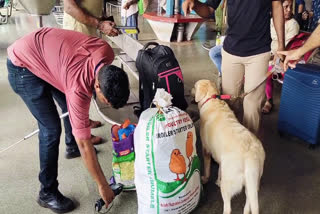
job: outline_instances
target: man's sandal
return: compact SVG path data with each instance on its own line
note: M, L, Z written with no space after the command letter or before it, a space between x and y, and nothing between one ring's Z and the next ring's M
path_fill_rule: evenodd
M273 104L269 101L267 100L264 105L262 109L262 113L264 114L268 114L272 111L273 107Z
M99 121L94 121L90 119L89 118L90 123L90 127L93 128L91 129L101 127L102 123Z
M92 135L91 136L91 143L94 145L101 144L102 142L102 138L98 136Z

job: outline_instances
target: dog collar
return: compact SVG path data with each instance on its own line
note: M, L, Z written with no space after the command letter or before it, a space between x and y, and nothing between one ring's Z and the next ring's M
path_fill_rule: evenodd
M231 95L213 95L208 98L207 99L201 106L201 107L209 101L209 100L214 99L226 100L230 100L231 99Z

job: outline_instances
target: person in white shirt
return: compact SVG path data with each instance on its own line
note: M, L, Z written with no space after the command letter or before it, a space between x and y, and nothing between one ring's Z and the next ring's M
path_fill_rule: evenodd
M293 18L292 13L292 9L293 1L291 0L282 0L283 11L285 23L285 45L287 45L291 39L299 33L300 27L297 21ZM262 109L262 113L266 114L270 113L273 107L273 84L271 76L269 76L266 82L266 95L267 99ZM278 39L274 25L272 19L271 22L270 26L271 30L271 36L272 40L271 45L271 54L275 56L274 58L278 58L274 55L277 55L276 51L278 50ZM272 70L273 65L269 66L268 70Z
M131 27L138 27L138 0L122 0L121 14L122 22L123 25ZM132 37L137 40L138 39L138 35L136 34L131 34Z
M285 45L287 45L292 38L299 33L300 28L298 22L293 18L292 13L292 0L282 0L283 4L282 2L284 12L285 26ZM277 53L276 52L278 48L278 39L275 28L273 22L272 18L271 20L271 26L270 24L271 32L271 36L272 40L271 47L271 51L273 55Z

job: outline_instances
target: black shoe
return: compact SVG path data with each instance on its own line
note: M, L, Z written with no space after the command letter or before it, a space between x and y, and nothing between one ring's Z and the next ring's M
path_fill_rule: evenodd
M74 147L74 148L67 147L66 149L65 156L66 159L71 159L76 158L81 156L81 154L78 147Z
M44 193L40 192L39 195L38 199L37 201L39 205L45 208L49 208L51 210L56 213L66 213L71 211L75 209L75 206L72 200L64 196L57 190L57 191L50 193Z
M81 156L81 154L78 147L72 148L68 147L66 148L65 157L67 159L71 159L76 158ZM96 148L94 148L96 153L97 153L97 152Z

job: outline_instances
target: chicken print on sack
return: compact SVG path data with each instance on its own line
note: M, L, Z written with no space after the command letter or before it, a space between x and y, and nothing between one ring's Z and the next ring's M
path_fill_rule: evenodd
M186 147L186 151L187 157L189 161L188 167L190 167L190 165L192 161L192 156L191 158L193 151L193 134L190 130L187 134Z
M187 179L185 175L186 173L186 166L185 159L181 153L179 149L174 149L171 154L171 158L170 160L169 167L171 171L172 172L176 174L177 174L177 178L174 180L179 181L181 181L180 177L179 179L179 174L184 174L184 178L183 182L186 181L187 181Z

